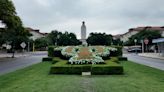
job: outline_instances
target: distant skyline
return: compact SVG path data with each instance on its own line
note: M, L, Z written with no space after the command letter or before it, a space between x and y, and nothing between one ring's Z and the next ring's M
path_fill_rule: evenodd
M80 37L80 32L81 22L84 21L86 22L87 32L87 36L91 32L104 32L108 34L116 35L117 34L121 34L127 32L129 28L141 26L164 26L164 5L163 7L164 0L12 0L16 8L16 10L18 14L22 20L25 27L30 27L36 29L40 29L40 32L51 32L51 31L56 29L63 32L65 31L72 32L76 34L79 39Z

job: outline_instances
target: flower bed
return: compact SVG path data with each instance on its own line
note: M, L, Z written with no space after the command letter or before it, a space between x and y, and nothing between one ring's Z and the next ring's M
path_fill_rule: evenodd
M81 47L78 53L74 56L69 59L69 63L74 64L97 64L105 62L104 61L101 57L97 56L89 50L91 49L87 47Z

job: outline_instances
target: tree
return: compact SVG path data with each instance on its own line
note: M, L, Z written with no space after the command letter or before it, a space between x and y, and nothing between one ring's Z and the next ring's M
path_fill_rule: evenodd
M137 44L140 44L140 41L145 39L145 38L149 39L149 44L152 44L152 40L155 39L162 37L161 36L160 32L157 30L152 30L154 31L150 30L152 31L144 29L145 30L141 31L138 33L130 37L129 40L124 44L127 45L134 45L135 43L134 44L134 39L138 40L137 41Z
M50 45L57 45L62 46L73 45L77 45L81 44L79 40L77 40L77 38L75 34L74 33L70 33L66 31L65 33L60 32L56 30L54 31L52 31L48 36L49 41L50 39Z
M52 30L50 34L49 32L48 38L50 41L50 45L57 45L57 41L58 41L60 36L61 36L62 33L56 30L53 31Z
M45 50L48 45L49 45L49 41L47 37L41 37L43 38L39 38L35 40L35 48L37 49L41 49Z
M3 36L2 38L3 42L10 42L12 46L13 51L16 48L17 49L21 47L19 46L22 41L28 41L28 36L30 36L30 33L26 30L25 29L23 26L22 22L19 16L17 16L17 14L15 10L15 8L11 0L0 0L0 19L2 22L3 23L7 26L5 26L5 31L3 32Z
M120 39L116 39L114 40L113 38L113 45L117 45L122 46L123 44L123 43Z
M111 45L112 41L112 35L108 35L104 33L90 33L89 38L88 36L87 43L90 45Z

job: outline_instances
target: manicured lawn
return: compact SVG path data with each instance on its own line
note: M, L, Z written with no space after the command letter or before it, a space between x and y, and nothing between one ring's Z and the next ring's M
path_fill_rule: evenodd
M89 77L85 77L78 75L49 75L49 71L50 69L51 63L47 62L43 62L38 64L37 64L21 70L1 76L0 77L0 92L164 92L164 71L157 70L152 68L137 64L130 62L124 62L124 70L125 74L123 75L96 75Z

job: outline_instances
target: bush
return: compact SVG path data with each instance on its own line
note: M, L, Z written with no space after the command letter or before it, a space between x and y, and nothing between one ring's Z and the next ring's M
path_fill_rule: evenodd
M48 56L50 57L54 57L54 50L55 46L49 46L48 49Z
M46 58L42 58L42 62L47 61L52 61L52 57L44 57Z
M86 72L91 71L91 65L72 65L66 64L66 61L64 65L61 65L63 63L64 62L58 62L58 64L59 65L55 65L51 67L50 72L52 74L81 74L82 72ZM59 63L60 63L62 63L60 64Z
M117 51L110 51L110 56L122 56L122 46L111 46L117 49Z
M54 64L58 62L58 60L52 60L52 64Z
M97 74L105 74L103 75L108 74L123 74L123 67L120 65L114 62L114 61L118 60L117 61L119 60L117 58L111 59L113 60L108 60L106 64L94 64L96 65L89 64L75 65L67 64L68 61L66 60L62 60L59 58L54 59L58 62L57 63L53 65L52 66L50 70L50 73L53 74L81 74L83 72L88 72L90 71L91 73L96 75Z
M113 74L123 74L123 67L121 66L109 66L111 65L102 66L98 65L100 66L92 66L92 70L91 74L95 75L104 74L102 75Z
M127 57L118 57L118 60L121 61L127 61L128 60Z

